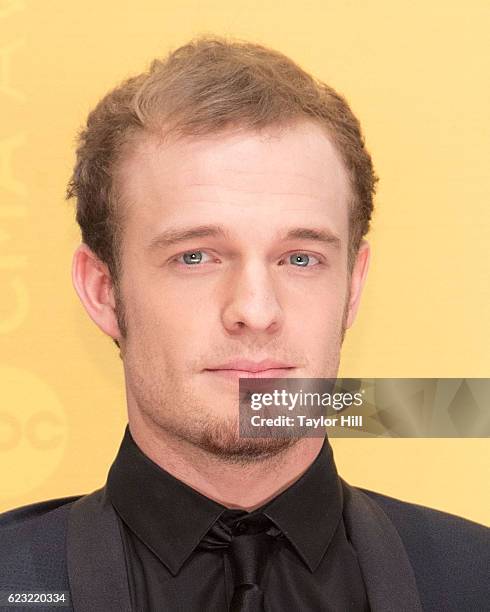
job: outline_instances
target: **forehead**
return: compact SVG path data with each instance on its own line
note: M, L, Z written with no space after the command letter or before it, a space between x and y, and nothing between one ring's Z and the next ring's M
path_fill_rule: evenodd
M126 217L126 229L144 235L156 230L156 226L191 216L195 221L208 222L210 215L233 222L233 217L245 219L246 211L255 216L259 215L270 222L288 215L316 215L323 213L330 217L338 232L346 229L350 196L349 178L343 162L331 140L320 126L310 121L301 121L288 126L267 128L260 131L235 130L207 136L163 140L157 136L145 134L136 141L119 166L118 178L119 190Z

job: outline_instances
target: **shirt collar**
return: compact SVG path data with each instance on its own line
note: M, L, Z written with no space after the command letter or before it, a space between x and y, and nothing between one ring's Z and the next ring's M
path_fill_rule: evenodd
M146 456L137 445L127 426L117 455L109 471L106 487L110 500L121 518L127 525L160 559L175 576L206 533L226 509L223 505L205 496L173 476ZM342 492L329 441L325 438L322 448L313 462L299 479L273 499L254 512L262 511L278 526L313 573L326 551L336 529L342 513Z
M332 449L326 436L321 449L313 462L298 480L272 500L262 507L262 511L278 526L294 547L312 572L316 569L324 555L341 519L343 501L341 484L334 461Z

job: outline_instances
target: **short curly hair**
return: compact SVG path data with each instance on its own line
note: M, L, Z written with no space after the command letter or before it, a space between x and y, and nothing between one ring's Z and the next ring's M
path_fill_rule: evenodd
M171 52L163 59L153 60L148 71L126 80L104 96L89 114L86 125L79 133L75 167L67 188L66 198L76 197L76 219L81 229L82 240L108 267L118 296L118 282L121 271L121 250L124 220L118 196L115 172L124 154L135 138L144 133L175 134L179 136L200 136L219 133L230 127L238 127L253 130L287 124L300 119L311 119L323 127L341 156L348 172L353 196L350 204L348 258L350 272L363 236L368 232L377 180L370 155L366 148L360 125L345 99L329 86L311 76L284 54L255 43L223 37L200 36Z

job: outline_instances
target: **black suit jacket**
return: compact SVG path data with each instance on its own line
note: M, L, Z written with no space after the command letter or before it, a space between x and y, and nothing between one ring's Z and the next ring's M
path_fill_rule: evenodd
M346 529L358 556L372 612L483 612L490 609L489 569L490 565L490 530L482 525L445 513L351 486L342 480ZM122 540L117 517L103 487L87 495L50 500L15 509L0 515L0 590L16 592L37 591L70 591L71 604L59 610L82 612L131 612L129 591ZM28 610L54 610L48 607L35 607ZM299 612L322 612L303 610Z

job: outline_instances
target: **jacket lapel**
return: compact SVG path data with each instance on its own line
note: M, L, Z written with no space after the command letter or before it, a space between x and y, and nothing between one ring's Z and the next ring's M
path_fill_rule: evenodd
M130 594L122 539L116 514L106 495L105 486L90 494L83 496L72 505L68 520L67 543L67 559L68 573L73 609L77 612L131 612Z
M380 507L367 495L358 489L349 485L341 479L344 497L344 518L347 531L358 557L366 588L371 612L423 612L413 570L400 537L393 524Z

